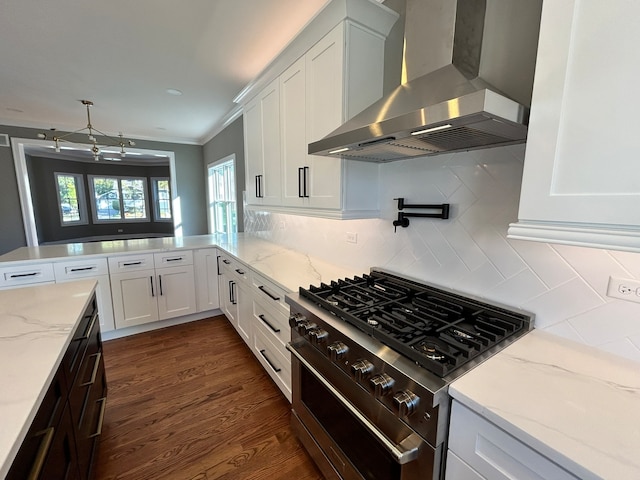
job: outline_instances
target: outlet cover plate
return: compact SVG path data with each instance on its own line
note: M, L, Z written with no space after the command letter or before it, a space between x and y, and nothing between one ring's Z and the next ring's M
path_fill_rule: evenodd
M607 296L637 303L640 303L640 281L637 280L610 276L607 292Z

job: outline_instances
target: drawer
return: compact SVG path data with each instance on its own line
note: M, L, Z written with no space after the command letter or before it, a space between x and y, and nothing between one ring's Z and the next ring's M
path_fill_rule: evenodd
M271 280L264 276L254 271L252 273L252 281L253 285L258 291L255 295L272 305L288 318L289 314L289 306L285 302L285 297L286 291Z
M108 275L109 272L107 258L97 258L95 259L89 259L72 261L58 262L53 264L55 276L57 282L72 280L78 278L89 278L101 275Z
M454 401L452 405L449 444L449 449L466 464L479 473L482 477L499 480L509 480L514 478L532 480L552 479L557 480L577 480L577 478L550 460L495 425L458 402Z
M76 330L63 359L62 364L68 387L71 389L79 370L88 344L92 335L96 335L99 330L99 320L95 295L92 301L85 311L81 320Z
M248 267L230 255L222 254L220 256L218 264L220 269L226 273L229 277L239 283L247 285L249 284L250 276L250 271Z
M447 454L445 480L487 480L483 477L465 463L450 450L449 450Z
M180 251L165 252L153 254L155 268L160 268L184 265L193 265L193 252L190 250L178 250Z
M254 323L262 324L270 336L284 347L291 339L291 330L288 321L288 316L283 314L279 309L272 304L273 302L268 299L264 299L261 297L255 298L254 294L253 309Z
M31 284L36 284L55 281L55 276L52 262L41 264L29 264L7 267L0 267L0 288L7 288L18 287Z
M130 255L109 257L108 260L109 269L110 273L119 273L127 271L154 269L154 256L151 254Z
M291 400L291 361L289 352L285 350L283 346L279 346L275 345L264 330L266 327L259 325L254 329L253 342L253 347L254 353L267 372L278 386L290 402Z

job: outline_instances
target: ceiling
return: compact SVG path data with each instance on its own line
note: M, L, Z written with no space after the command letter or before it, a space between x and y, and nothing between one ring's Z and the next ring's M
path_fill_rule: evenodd
M73 131L86 127L86 111L80 100L92 100L91 119L94 127L109 135L123 133L125 137L182 143L203 144L236 107L232 99L264 69L317 12L326 4L327 0L137 0L57 0L53 2L38 0L0 0L0 124ZM182 91L180 96L167 93L168 88Z

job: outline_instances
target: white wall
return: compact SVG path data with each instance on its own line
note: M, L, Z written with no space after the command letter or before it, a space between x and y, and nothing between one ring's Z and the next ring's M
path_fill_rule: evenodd
M382 219L341 221L252 211L245 212L245 231L335 263L355 268L364 273L374 265L536 313L535 326L555 334L622 355L640 362L640 304L610 298L605 295L609 275L640 279L640 254L510 240L506 238L508 223L516 221L524 152L524 145L400 161L381 165L380 201L383 209ZM406 203L450 203L452 208L450 220L412 219L409 227L394 234L392 223L397 214L396 197L404 197ZM346 232L357 233L358 244L346 243Z

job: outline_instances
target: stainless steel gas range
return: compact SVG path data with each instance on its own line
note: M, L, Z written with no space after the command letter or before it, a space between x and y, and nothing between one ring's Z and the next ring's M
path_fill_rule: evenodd
M450 400L447 392L449 383L530 330L533 318L531 314L480 300L373 268L370 274L309 287L287 297L291 314L292 342L287 346L292 355L292 424L297 435L326 478L352 480L406 480L443 478L444 459L448 429Z

